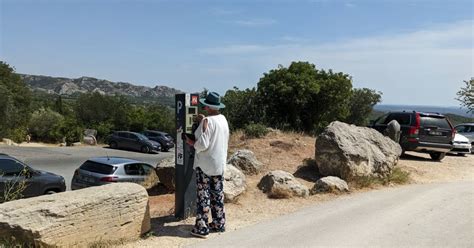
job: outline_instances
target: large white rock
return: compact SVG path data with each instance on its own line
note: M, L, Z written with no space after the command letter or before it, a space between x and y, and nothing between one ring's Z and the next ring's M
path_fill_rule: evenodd
M270 172L262 178L258 185L259 190L260 189L270 197L273 198L290 198L294 196L303 197L307 197L309 194L309 190L306 186L302 184L291 174L287 172L280 170Z
M159 182L163 184L167 189L171 191L175 191L175 179L176 175L175 166L176 168L175 162L175 158L173 155L172 157L166 158L162 160L157 164L156 169L156 173L159 179ZM191 182L194 183L196 182Z
M139 239L141 235L150 230L150 220L147 191L141 186L133 183L116 183L98 187L93 187L80 190L19 200L0 204L0 237L6 238L15 237L16 240L34 247L87 247L101 243L110 244L115 242Z
M246 178L244 174L237 168L230 164L227 164L227 166L224 175L224 196L225 202L234 202L237 200L238 196L242 194L246 189Z
M329 177L324 177L318 180L315 184L310 193L312 194L328 192L347 192L349 191L349 187L346 181L343 180L337 177L331 176L327 176Z
M248 175L257 174L261 171L262 165L262 163L258 161L256 157L252 151L243 149L245 150L239 150L232 155L226 163L231 164L240 169L244 174Z
M389 138L381 134L374 129L346 124L341 122L335 121L330 124L317 138L315 146L315 159L322 176L336 176L346 180L356 177L363 176L385 176L391 173L392 169L397 163L402 151L400 145Z

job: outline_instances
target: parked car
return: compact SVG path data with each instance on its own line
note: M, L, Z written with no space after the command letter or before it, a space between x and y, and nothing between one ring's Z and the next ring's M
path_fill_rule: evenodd
M383 133L387 127L387 125L390 121L395 120L400 124L401 129L400 144L404 152L407 151L412 151L429 153L431 158L438 161L442 160L445 156L453 147L452 142L455 135L455 130L449 121L446 117L438 113L408 112L402 111L404 112L393 112L386 114L371 122L371 127Z
M174 147L174 144L173 137L167 133L159 131L149 130L147 130L141 133L146 136L149 139L160 143L161 147L161 150L165 152Z
M117 149L124 149L140 151L144 153L157 152L161 150L161 146L158 142L150 140L145 136L139 133L126 131L117 131L110 135L107 139L110 148Z
M118 182L130 182L142 184L144 183L146 178L155 172L154 167L146 163L132 159L116 157L98 157L89 159L82 164L74 173L71 184L71 189L74 190L94 186L98 186Z
M457 133L461 134L467 138L468 138L472 146L474 146L474 123L464 123L456 126L455 127L455 131L456 129Z
M452 153L456 153L459 155L470 154L471 152L472 147L471 143L468 138L460 134L456 133L453 142L453 149L449 152Z
M31 197L55 193L63 192L66 190L65 179L61 176L48 172L34 169L15 158L6 154L0 154L0 194L3 198L5 191L14 184L18 185L19 182L25 182L25 188L21 193L22 197Z

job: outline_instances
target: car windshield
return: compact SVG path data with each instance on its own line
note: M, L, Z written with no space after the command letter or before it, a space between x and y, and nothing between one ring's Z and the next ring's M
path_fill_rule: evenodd
M96 173L105 174L113 174L116 169L117 168L111 165L104 164L91 161L87 161L81 165L80 169Z

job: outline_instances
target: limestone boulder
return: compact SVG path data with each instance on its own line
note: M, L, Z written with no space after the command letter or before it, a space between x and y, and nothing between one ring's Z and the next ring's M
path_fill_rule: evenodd
M280 170L270 172L261 179L258 185L259 190L260 189L270 197L273 198L290 198L295 196L298 197L307 197L309 194L309 190L306 186L302 184L291 174L287 172Z
M313 194L331 192L347 192L349 191L349 187L346 181L343 180L337 177L331 176L327 176L329 177L324 177L318 180L315 184L310 193Z
M83 138L83 142L84 144L93 146L97 145L97 141L95 137L93 136L84 136Z
M228 160L226 163L231 164L241 170L244 174L249 175L257 174L261 171L262 167L262 163L258 161L255 155L252 151L243 149L245 150L239 150L232 155Z
M2 140L6 145L11 146L17 146L19 145L10 139L4 138Z
M225 171L224 176L224 196L225 202L233 202L237 201L238 197L246 190L246 178L244 174L238 169L234 166L230 164L228 164Z
M156 173L159 179L159 182L163 184L167 189L171 191L175 191L175 158L174 156L172 157L166 158L162 160L157 164L156 169Z
M31 198L18 200L0 204L0 237L8 239L12 237L24 244L33 247L89 247L93 245L114 243L139 239L142 235L150 230L150 220L147 191L142 186L132 183L116 183L103 186Z
M346 124L346 123L334 121L317 137L315 147L315 159L320 173L324 176L336 176L342 179L349 180L355 177L366 176L384 176L389 175L392 171L393 167L397 164L402 151L400 145L389 138L383 135L374 129Z

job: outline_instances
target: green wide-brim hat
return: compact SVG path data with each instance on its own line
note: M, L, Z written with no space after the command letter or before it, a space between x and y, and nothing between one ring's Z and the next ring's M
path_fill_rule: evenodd
M222 109L220 108L225 108L225 106L222 102L221 104L221 98L219 94L215 92L209 92L205 99L200 99L200 103L205 106L207 106L213 108Z

